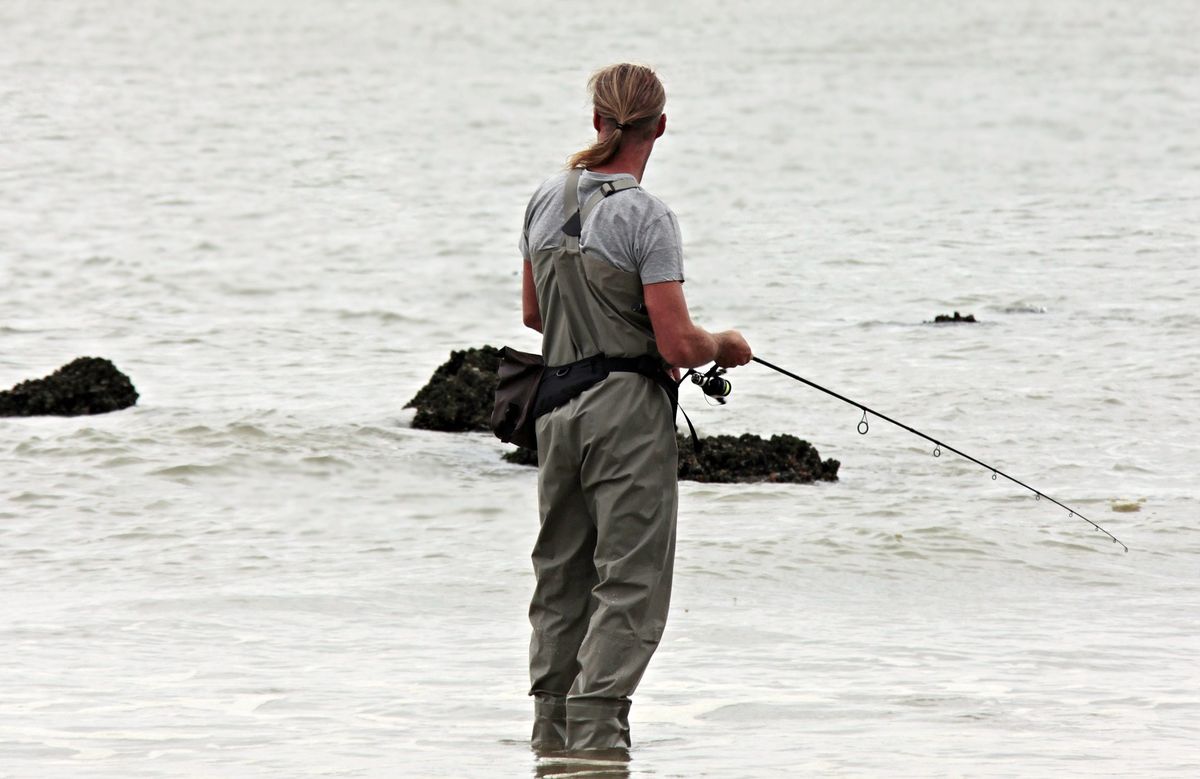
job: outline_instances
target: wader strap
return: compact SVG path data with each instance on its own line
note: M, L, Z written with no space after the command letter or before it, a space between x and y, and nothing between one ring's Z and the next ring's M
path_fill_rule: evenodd
M640 186L634 178L623 178L615 181L609 181L602 183L597 191L592 194L584 204L580 212L580 218L581 226L586 223L591 213L601 200L619 192Z
M582 227L594 209L604 198L622 191L640 186L635 179L629 178L603 182L597 191L592 194L580 209L578 205L578 185L581 169L574 169L569 173L564 194L564 223L562 228L565 243L570 248L578 250L578 239L581 235Z
M583 170L579 168L574 168L568 174L564 194L564 207L563 216L564 220L568 220L579 210L578 193L578 185Z
M596 331L596 323L587 313L593 309L589 302L596 294L589 291L584 271L579 262L581 251L579 243L583 219L607 196L638 186L636 180L630 177L602 183L599 188L588 200L581 211L578 207L577 187L582 173L582 169L573 169L568 173L564 193L564 208L575 207L561 230L561 258L555 260L555 283L564 306L566 333L576 353L584 354L602 352L604 342Z

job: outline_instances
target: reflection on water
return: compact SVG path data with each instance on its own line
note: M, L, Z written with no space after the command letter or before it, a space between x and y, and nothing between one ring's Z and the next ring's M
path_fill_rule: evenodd
M534 776L540 779L551 777L605 777L609 779L627 779L630 775L631 756L627 749L606 749L578 751L533 749L535 759Z

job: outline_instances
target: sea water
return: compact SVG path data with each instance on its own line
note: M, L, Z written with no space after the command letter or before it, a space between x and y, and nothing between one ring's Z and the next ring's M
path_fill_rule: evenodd
M1130 546L1128 555L1082 519L878 419L859 437L860 411L756 365L733 371L730 404L710 408L694 390L683 401L702 433L798 434L843 464L837 484L682 485L675 597L666 636L634 700L632 777L1194 775L1200 771L1200 422L1200 142L1200 18L1190 2L692 2L637 5L513 2L8 2L0 9L0 389L88 354L112 358L142 393L136 408L100 417L0 420L0 777L521 777L574 771L529 753L525 609L533 582L528 556L536 529L535 472L502 462L495 439L412 430L405 404L451 350L489 343L536 349L536 335L520 326L518 234L528 194L592 136L585 84L591 69L625 58L655 64L668 87L668 126L642 182L677 211L686 241L687 297L699 324L742 328L757 354L962 449L1086 514ZM955 310L976 315L978 325L927 324Z

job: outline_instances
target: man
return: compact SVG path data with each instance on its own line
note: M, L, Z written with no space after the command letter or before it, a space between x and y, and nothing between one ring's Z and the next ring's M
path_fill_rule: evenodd
M554 407L537 418L540 532L532 555L537 582L529 613L533 631L530 652L531 693L535 698L534 746L548 749L601 750L629 748L629 700L659 642L666 621L672 578L677 503L674 386L666 372L713 362L728 368L748 363L752 350L737 331L710 333L692 323L683 293L682 249L677 220L668 207L638 186L655 143L666 131L665 90L652 69L620 63L600 70L590 79L597 143L571 157L568 169L543 183L529 202L520 246L524 260L523 311L525 324L543 334L543 358L550 367L538 401Z

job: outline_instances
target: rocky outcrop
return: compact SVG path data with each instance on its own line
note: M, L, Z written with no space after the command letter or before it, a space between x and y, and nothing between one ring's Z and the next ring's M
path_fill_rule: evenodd
M489 422L494 400L500 356L500 350L490 346L451 352L449 360L437 368L430 380L404 407L417 409L412 427L447 432L468 432L491 431Z
M940 314L935 316L934 323L976 323L977 321L973 314L961 315L957 310L951 315Z
M836 481L840 462L833 459L822 460L814 446L791 434L773 434L769 440L750 433L739 436L719 435L701 439L702 447L699 455L695 452L690 439L681 439L679 449L679 479L701 482L764 482L807 483L818 481Z
M37 416L41 415L72 416L108 413L135 405L139 396L130 379L105 358L82 357L76 359L44 378L21 382L8 391L0 391L0 416Z

